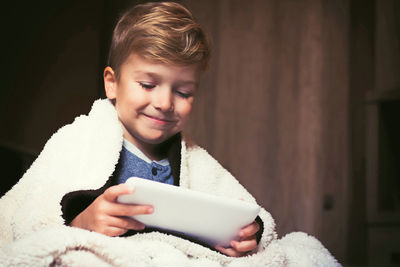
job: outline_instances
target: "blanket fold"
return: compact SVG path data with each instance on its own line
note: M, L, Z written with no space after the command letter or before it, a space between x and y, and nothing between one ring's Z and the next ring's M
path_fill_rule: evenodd
M64 126L51 137L36 160L16 185L0 199L0 262L6 266L188 266L340 266L337 262L318 240L303 233L292 233L279 240L276 235L274 220L270 214L262 208L259 216L263 222L264 229L257 250L245 257L231 258L210 249L176 236L155 232L138 234L127 237L109 237L93 232L66 226L62 214L61 201L66 194L80 190L94 190L102 187L112 174L118 161L123 139L123 132L114 107L108 100L97 100L88 115L77 117L72 124ZM255 203L256 201L235 178L204 150L183 136L181 141L180 182L179 186L216 195L233 198Z

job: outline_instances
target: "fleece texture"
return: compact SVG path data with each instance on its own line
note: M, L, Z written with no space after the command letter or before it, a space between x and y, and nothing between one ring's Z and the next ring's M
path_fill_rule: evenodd
M77 117L74 122L59 129L49 140L36 160L15 186L0 199L0 263L7 266L168 266L341 266L318 240L304 233L292 233L281 239L277 239L274 220L265 209L261 209L259 216L263 221L264 229L258 248L246 257L232 258L190 241L172 235L156 232L138 234L127 237L110 237L93 232L66 226L62 217L61 200L68 193L79 190L94 190L102 187L113 173L119 157L123 141L123 131L116 112L110 101L102 99L95 102L89 114ZM181 148L180 186L195 190L255 203L256 201L240 183L212 157L206 151L182 136Z

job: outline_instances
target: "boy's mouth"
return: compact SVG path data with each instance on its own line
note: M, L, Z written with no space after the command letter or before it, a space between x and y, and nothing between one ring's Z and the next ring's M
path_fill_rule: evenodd
M164 125L168 123L173 123L174 121L174 120L167 118L158 117L149 115L147 114L142 114L146 117L158 124Z

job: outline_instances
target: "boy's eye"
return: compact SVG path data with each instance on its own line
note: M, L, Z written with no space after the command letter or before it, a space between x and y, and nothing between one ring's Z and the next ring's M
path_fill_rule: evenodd
M155 85L147 83L142 82L138 82L138 83L142 88L146 90L150 90L154 88L155 86Z
M184 98L188 98L194 95L191 93L180 91L176 91L176 94L180 97Z

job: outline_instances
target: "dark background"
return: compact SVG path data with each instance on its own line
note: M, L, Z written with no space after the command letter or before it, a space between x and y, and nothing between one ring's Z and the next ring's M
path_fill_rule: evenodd
M258 0L189 0L181 1L190 8L213 38L213 57L210 68L204 77L196 101L194 113L187 131L239 179L276 220L278 235L282 236L291 231L303 231L316 236L345 266L400 266L400 129L400 2L396 0L272 0L268 1ZM2 6L2 82L0 102L0 126L1 194L7 191L21 176L41 150L47 139L61 126L72 122L75 116L88 112L94 100L104 96L102 76L112 29L121 11L128 6L141 1L78 1L74 0L48 1L20 1Z

